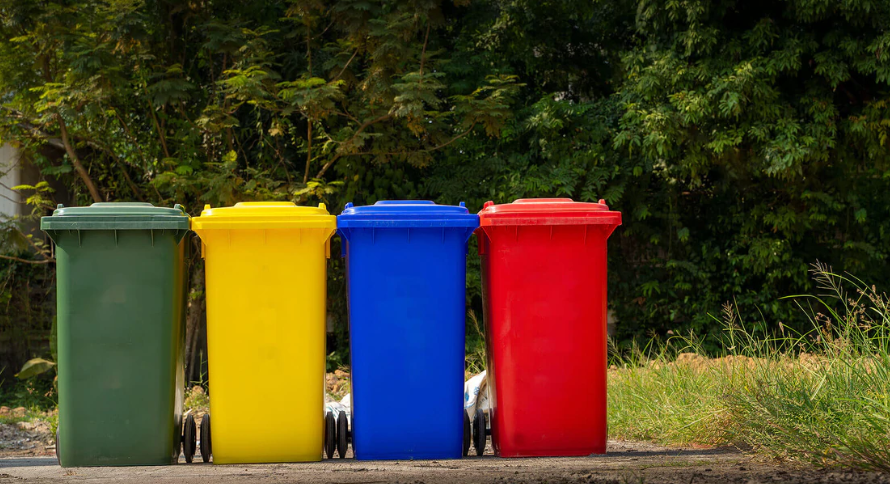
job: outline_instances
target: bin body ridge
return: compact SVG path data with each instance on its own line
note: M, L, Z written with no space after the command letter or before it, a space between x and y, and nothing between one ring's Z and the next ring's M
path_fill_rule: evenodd
M59 208L52 217L45 217L41 225L55 242L57 267L57 341L59 408L59 456L62 467L83 466L160 465L178 462L184 379L183 361L187 280L184 260L187 245L183 240L188 230L188 218L180 209L164 209L141 204L111 204L83 207Z
M483 298L489 377L494 404L491 413L492 442L497 454L504 457L589 455L605 452L607 436L606 412L607 318L607 238L620 222L620 214L592 204L547 200L538 203L520 201L514 209L501 212L488 208L481 213L480 252L482 256Z

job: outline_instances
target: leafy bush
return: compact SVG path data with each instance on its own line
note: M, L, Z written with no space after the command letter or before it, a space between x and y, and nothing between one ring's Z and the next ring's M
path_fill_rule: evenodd
M39 3L5 0L0 9L0 138L15 145L47 178L61 180L78 204L101 200L146 200L160 205L185 204L193 215L206 203L218 206L245 200L291 200L301 203L325 203L336 213L346 202L369 203L388 198L429 198L451 204L463 200L475 211L488 199L505 203L519 197L571 197L582 202L603 199L624 214L624 225L610 240L610 297L622 347L630 348L634 338L694 330L708 351L719 351L719 327L707 316L732 299L741 310L801 330L807 321L777 298L811 290L806 265L820 259L885 287L889 274L884 240L890 231L890 154L888 148L890 57L887 2L691 0L583 1L473 0L403 2L343 0L234 1L188 4L176 1ZM333 350L348 358L342 262L331 261L329 297L335 333ZM470 257L467 308L480 312L478 258ZM63 196L34 185L23 190L41 211ZM193 263L192 294L204 294L199 263Z

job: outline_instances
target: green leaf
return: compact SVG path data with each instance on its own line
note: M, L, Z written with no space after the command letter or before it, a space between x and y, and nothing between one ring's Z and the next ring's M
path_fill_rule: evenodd
M680 229L677 232L678 239L682 242L684 242L688 241L690 232L688 228L685 227Z
M864 223L866 220L867 213L865 208L861 208L861 209L855 211L854 216L855 216L855 220L860 223Z
M26 361L21 370L14 376L22 380L32 378L52 369L56 366L56 363L40 358L36 358Z

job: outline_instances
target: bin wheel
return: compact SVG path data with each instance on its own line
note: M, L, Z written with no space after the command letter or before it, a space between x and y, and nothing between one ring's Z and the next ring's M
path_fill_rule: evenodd
M477 409L475 419L473 423L473 441L477 456L482 456L485 449L487 438L486 424L484 410L481 409Z
M187 463L192 463L196 452L197 442L196 422L193 415L191 414L187 416L184 427L183 436L183 453Z
M464 412L464 422L463 443L462 454L464 457L468 456L471 443L471 433L472 433L470 420L469 415L467 409Z
M58 427L55 433L55 455L57 459L57 461L61 466L60 453L60 449L59 430Z
M345 411L340 411L337 418L337 446L338 454L341 459L346 457L349 440L349 435L348 420Z
M210 414L204 414L201 421L200 430L200 447L202 459L204 463L210 462L212 453L211 440L211 433Z
M335 419L332 412L327 412L325 416L324 450L328 459L333 459L336 443L336 426Z

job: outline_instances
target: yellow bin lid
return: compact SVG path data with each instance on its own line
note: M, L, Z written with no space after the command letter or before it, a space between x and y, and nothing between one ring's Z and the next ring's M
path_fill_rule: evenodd
M191 230L222 229L307 229L312 228L336 230L336 218L328 212L325 205L320 203L318 207L298 206L291 202L241 202L232 207L211 208L210 205L205 205L200 217L191 218Z

